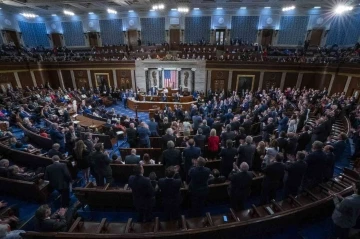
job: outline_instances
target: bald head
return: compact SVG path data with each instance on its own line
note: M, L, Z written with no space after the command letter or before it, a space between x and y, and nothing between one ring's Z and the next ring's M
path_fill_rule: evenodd
M240 165L240 168L239 168L241 172L247 172L249 170L249 166L246 162L242 162Z

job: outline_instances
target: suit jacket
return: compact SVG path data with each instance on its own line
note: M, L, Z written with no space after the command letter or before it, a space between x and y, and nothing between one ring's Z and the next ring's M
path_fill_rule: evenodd
M179 206L181 199L180 189L181 185L181 179L167 178L162 178L158 180L158 185L161 191L163 203L170 204L174 204L174 206Z
M172 166L181 165L182 160L181 155L181 151L175 148L171 148L164 151L163 150L162 157L162 161L165 166L165 168Z
M210 135L210 130L211 130L209 126L205 125L203 125L198 128L200 128L204 131L203 132L202 134L207 137Z
M293 163L286 163L285 165L285 169L287 172L287 176L285 181L286 187L295 188L299 188L302 182L307 169L307 164L304 160L300 160Z
M286 149L288 144L288 140L286 138L282 138L280 137L276 139L277 143L278 143L279 151L280 152L284 152Z
M127 138L129 143L132 142L135 144L136 142L136 130L133 128L127 128L126 131Z
M60 132L56 129L51 129L49 133L52 141L54 142L52 143L58 143L60 146L60 148L64 148L65 144L64 139L64 134Z
M280 133L281 131L285 131L286 133L287 129L287 125L289 120L288 117L285 117L281 119L277 122L279 123L278 128L278 132Z
M297 143L297 139L296 138L292 138L290 139L289 137L287 146L285 150L286 154L296 155L294 154L296 154Z
M72 179L67 167L64 163L55 162L54 163L46 167L45 172L45 177L44 175L45 180L48 180L50 185L53 189L60 190L66 189L69 188L69 185Z
M326 169L324 173L324 177L327 179L329 179L333 177L335 164L336 159L336 155L335 157L334 153L326 153Z
M55 155L59 156L60 159L63 159L63 154L60 152L56 150L52 149L50 149L47 154L49 158L50 157L51 158Z
M92 140L86 139L85 141L84 139L84 144L85 144L88 151L91 152L92 152L94 147L94 142L93 144Z
M346 142L343 140L339 140L333 144L334 149L333 154L334 152L335 158L336 160L340 160L346 148Z
M305 150L305 149L307 145L311 140L311 136L308 132L305 132L301 133L298 139L298 142L296 151L300 151Z
M204 135L195 135L194 138L195 144L196 146L201 148L203 151L205 146L206 136Z
M249 166L249 168L252 168L252 164L256 148L254 145L250 144L243 144L245 145L240 145L238 149L238 154L239 154L238 158L238 162L239 166L242 162L246 162Z
M48 219L40 220L36 220L35 226L35 230L39 232L66 232L67 230L67 222L64 216L61 216L57 215L56 217L52 217Z
M183 150L184 163L185 169L185 173L187 174L189 170L192 166L192 161L193 159L197 159L201 154L201 152L200 148L192 146L188 147Z
M225 132L221 134L222 145L224 146L226 145L226 141L230 139L230 140L234 140L236 136L236 134L232 131L228 131L230 132Z
M125 164L139 164L140 160L140 158L135 155L130 154L132 155L127 155L125 158Z
M147 178L141 175L133 175L129 177L129 185L132 191L134 206L138 209L144 209L151 208L154 206L155 202L155 192L149 178Z
M149 137L151 134L150 130L144 127L138 127L137 131L139 138L139 143L142 144L150 144L150 140Z
M234 172L229 175L229 179L231 183L230 186L230 197L240 198L248 196L250 194L253 175L251 172Z
M212 128L216 130L216 135L219 136L221 135L222 127L222 123L220 122L215 122L212 124Z
M193 193L207 193L208 191L208 180L211 173L211 171L209 168L205 167L194 167L190 169L189 174L190 182L189 186L189 190Z
M163 151L165 149L167 149L167 142L169 141L173 141L175 145L176 141L176 137L172 135L166 134L164 135L163 135L161 140L162 142L162 147Z
M265 176L263 180L263 184L268 185L278 185L282 182L285 172L285 166L283 163L279 162L272 162L262 169L263 173L264 171Z
M326 132L326 128L324 123L321 124L317 126L313 129L312 142L317 141L325 142L327 139L327 135L328 133Z
M235 161L235 157L238 153L237 149L233 147L231 148L223 148L220 153L219 155L221 158L220 171L223 176L228 177L229 174L233 168L233 164Z
M326 169L326 159L327 157L325 153L321 150L317 150L309 154L305 159L306 162L308 166L307 169L306 176L308 179L320 181L323 179L324 173Z
M251 131L250 133L252 122L249 120L245 122L240 126L243 127L245 129L245 133L246 135L250 135Z
M156 132L157 134L158 130L158 123L150 121L148 124L150 132Z
M95 171L102 175L111 175L112 173L111 166L110 168L111 159L105 154L101 152L97 151L94 151L90 156L91 159L95 166Z

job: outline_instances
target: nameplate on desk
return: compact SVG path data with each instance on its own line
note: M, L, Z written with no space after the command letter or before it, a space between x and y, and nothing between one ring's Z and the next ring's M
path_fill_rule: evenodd
M79 121L73 121L74 124L79 124L81 122Z
M78 116L78 114L75 114L71 117L75 117L74 118Z

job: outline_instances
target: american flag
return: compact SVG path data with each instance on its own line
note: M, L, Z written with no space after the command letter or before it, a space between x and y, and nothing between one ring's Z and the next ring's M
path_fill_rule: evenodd
M169 88L167 87L173 88L171 89L177 88L177 71L175 70L164 70L164 88Z

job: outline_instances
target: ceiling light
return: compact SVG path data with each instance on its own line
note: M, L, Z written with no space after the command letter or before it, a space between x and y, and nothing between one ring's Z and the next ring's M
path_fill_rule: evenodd
M150 9L150 11L156 11L154 9Z
M180 7L176 10L178 10L178 12L183 13L188 13L189 12L189 8L185 7Z
M282 8L282 11L288 11L296 9L295 8L295 6L289 6L291 7L286 7Z
M322 7L320 6L315 6L314 9L320 9Z
M194 10L199 10L199 8L194 8Z
M342 14L349 11L353 10L353 7L351 6L339 5L334 9L336 10L334 10L336 14Z
M90 15L91 15L95 14L92 12L87 13Z
M220 7L215 8L218 10L222 10L224 8Z
M65 10L62 12L66 15L73 16L76 15L74 13L70 11Z
M20 13L21 15L27 18L34 18L38 17L38 15L30 13Z
M107 12L110 14L117 14L117 11L112 9L109 9L108 7Z
M177 9L173 8L172 7L171 11L177 11Z
M240 7L240 9L246 9L246 7Z
M54 16L58 16L55 14L51 14L51 16L56 17Z
M156 4L152 6L152 9L155 10L162 10L166 7L165 6L164 4Z
M134 12L134 10L130 10L127 12Z
M263 8L269 9L272 8L268 6L266 7Z

